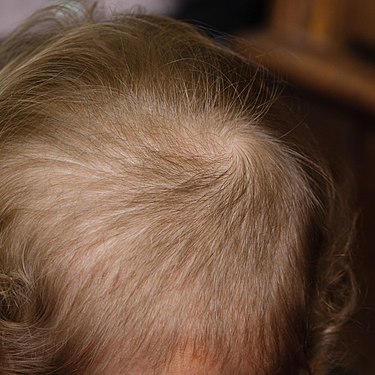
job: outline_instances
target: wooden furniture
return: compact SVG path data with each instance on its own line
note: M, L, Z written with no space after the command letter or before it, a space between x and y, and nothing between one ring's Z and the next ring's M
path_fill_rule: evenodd
M273 0L269 14L268 27L259 33L243 34L243 40L237 40L237 48L244 54L248 53L259 58L263 64L287 77L290 81L308 89L326 95L350 106L375 114L375 61L368 61L375 57L375 0ZM363 57L357 50L366 51L368 59Z

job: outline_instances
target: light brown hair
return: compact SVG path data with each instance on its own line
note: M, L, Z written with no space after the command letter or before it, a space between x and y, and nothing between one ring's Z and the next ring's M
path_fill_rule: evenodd
M54 8L37 17L4 42L0 53L4 66L0 74L0 374L165 374L178 353L188 353L203 366L201 372L234 375L299 374L302 369L322 375L342 362L341 333L354 307L354 291L350 265L350 253L354 219L328 168L308 140L307 131L280 97L279 83L257 65L216 44L190 26L167 18L144 15L124 15L99 23L92 14L78 16L61 8Z

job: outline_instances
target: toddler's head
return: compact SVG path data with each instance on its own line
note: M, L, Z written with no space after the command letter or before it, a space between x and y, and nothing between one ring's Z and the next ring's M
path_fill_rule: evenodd
M142 15L125 15L106 22L72 18L58 10L56 18L29 24L1 45L4 65L0 77L0 374L250 375L300 374L309 368L316 374L327 372L340 356L339 333L352 309L350 268L348 264L352 223L327 167L306 142L306 130L279 97L278 83L258 66L221 47L188 25L166 18Z

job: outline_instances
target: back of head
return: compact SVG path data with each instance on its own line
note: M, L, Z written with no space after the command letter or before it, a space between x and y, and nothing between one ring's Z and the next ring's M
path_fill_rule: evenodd
M330 288L351 284L347 268L351 224L341 220L342 214L331 177L319 158L300 143L298 122L277 96L276 83L262 69L214 43L189 26L166 18L128 14L107 22L94 22L90 17L72 21L67 13L61 22L61 10L56 20L29 25L3 44L4 67L0 72L0 211L1 331L0 368L2 374L259 374L293 374L309 367L316 373L326 370L336 358L338 332L350 312L350 296L332 298ZM340 227L345 229L343 236L337 234Z

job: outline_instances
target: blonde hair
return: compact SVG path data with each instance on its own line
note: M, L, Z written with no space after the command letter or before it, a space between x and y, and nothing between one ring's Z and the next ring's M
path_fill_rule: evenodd
M0 72L0 339L0 374L97 374L110 373L139 374L164 373L178 352L190 351L203 363L216 364L221 374L293 374L308 368L315 374L324 373L341 361L340 333L355 306L350 261L353 221L326 165L304 140L306 131L279 97L276 82L260 67L219 46L188 25L167 18L144 15L123 15L108 21L96 22L92 14L79 17L59 8L58 17L55 8L25 26L2 44L3 68Z

